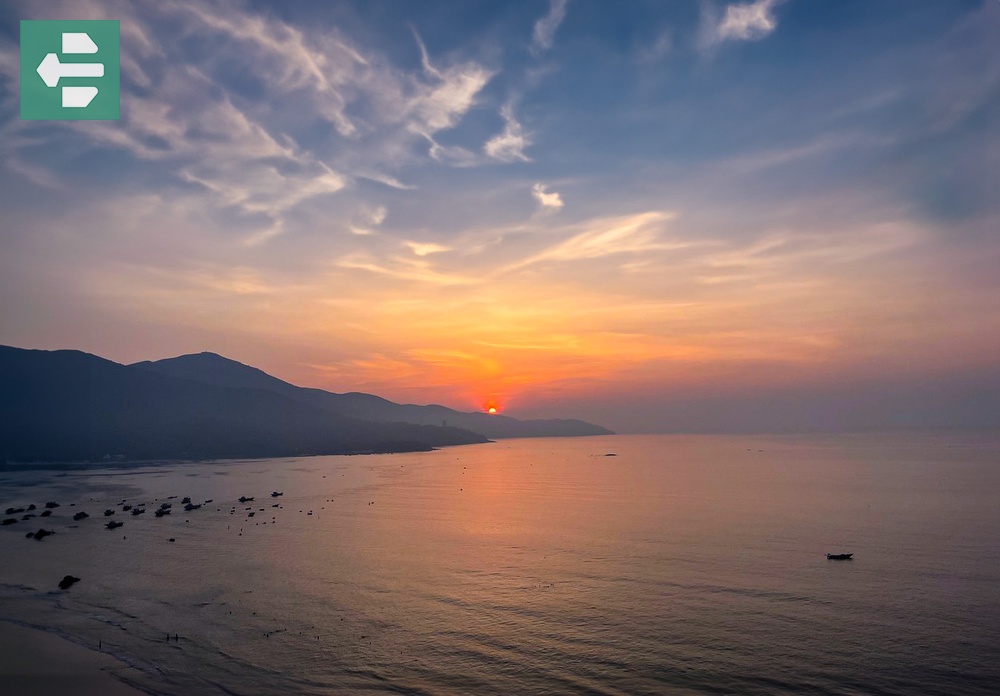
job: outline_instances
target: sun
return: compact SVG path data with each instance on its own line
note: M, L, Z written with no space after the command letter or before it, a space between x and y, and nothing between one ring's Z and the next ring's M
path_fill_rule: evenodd
M492 406L490 407L489 407L487 412L490 414L496 414L497 412L497 408Z

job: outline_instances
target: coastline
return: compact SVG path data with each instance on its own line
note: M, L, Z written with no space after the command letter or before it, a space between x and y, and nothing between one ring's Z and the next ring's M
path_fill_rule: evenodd
M77 696L149 696L147 692L135 688L119 677L137 671L109 654L85 647L51 632L0 619L0 679L4 696L39 696L51 694L72 693Z

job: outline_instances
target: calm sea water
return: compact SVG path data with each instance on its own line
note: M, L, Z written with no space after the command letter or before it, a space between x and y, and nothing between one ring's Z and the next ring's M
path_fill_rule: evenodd
M1000 692L1000 438L962 435L825 437L712 437L642 436L506 441L421 454L203 463L96 471L0 474L0 508L54 499L64 503L46 525L58 533L40 543L23 538L40 520L0 528L0 616L56 631L88 646L98 643L133 666L128 679L157 694L340 694L344 693L489 694L983 694ZM101 512L122 499L149 502L151 512L137 517L116 513L126 526L108 532ZM215 500L195 511L154 517L151 509L171 495ZM67 593L54 588L67 572L84 579ZM827 561L826 552L854 552L854 561ZM82 508L92 517L74 524L69 516Z

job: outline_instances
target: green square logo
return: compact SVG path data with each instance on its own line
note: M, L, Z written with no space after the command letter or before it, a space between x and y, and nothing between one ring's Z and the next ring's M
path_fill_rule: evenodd
M20 24L20 118L27 120L119 120L120 114L120 20L22 20Z

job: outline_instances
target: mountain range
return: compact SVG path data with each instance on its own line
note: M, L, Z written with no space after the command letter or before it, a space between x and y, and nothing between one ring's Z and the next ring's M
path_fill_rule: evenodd
M355 392L342 394L291 385L258 369L210 352L125 365L75 350L42 351L0 346L0 461L61 461L100 460L109 456L133 460L287 456L428 450L440 446L488 442L492 438L595 435L611 433L602 427L576 420L522 420L494 414L461 412L438 405L422 406L395 403L374 395Z

